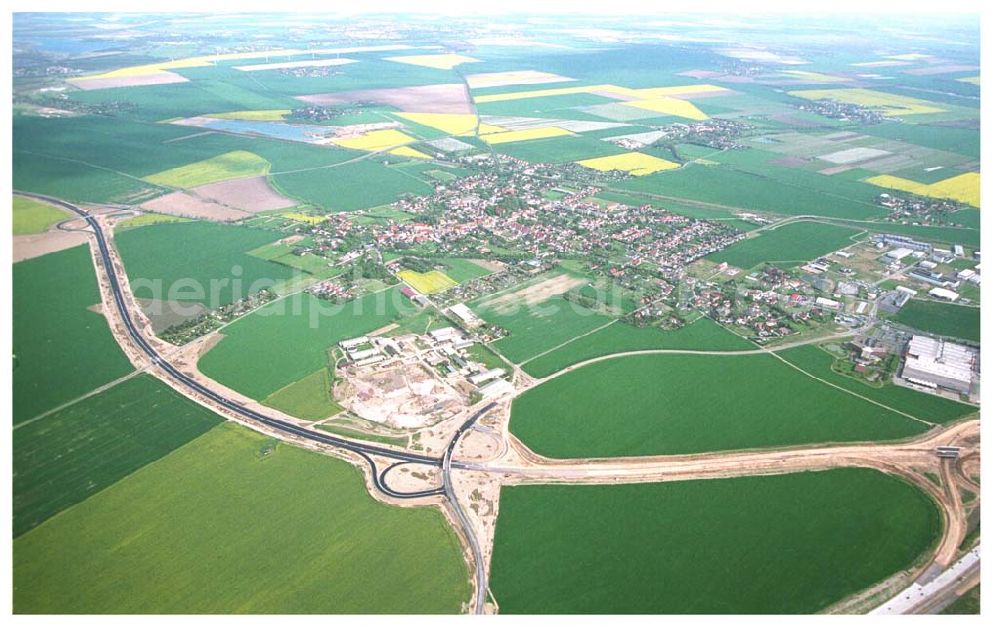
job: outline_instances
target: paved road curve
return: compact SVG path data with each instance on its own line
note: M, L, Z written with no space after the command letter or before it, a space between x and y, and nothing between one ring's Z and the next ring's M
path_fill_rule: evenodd
M290 422L260 413L221 395L180 371L158 353L147 341L136 326L130 313L111 259L108 244L100 224L90 213L71 203L49 196L17 191L18 195L35 198L67 209L84 218L93 229L119 315L134 343L157 366L177 382L194 392L245 418L286 434L314 442L343 449L359 455L369 464L374 485L387 495L396 498L413 498L443 494L443 488L408 493L394 491L386 485L377 473L377 466L370 456L379 456L401 461L431 465L439 467L443 465L442 459L346 439L304 428Z
M473 606L474 613L478 615L482 614L487 587L484 560L480 546L472 524L466 515L458 500L451 482L451 476L452 460L456 446L462 435L477 422L479 418L496 406L496 402L490 402L472 415L460 428L453 437L446 450L443 460L443 486L447 498L458 518L473 554L476 574L476 591Z

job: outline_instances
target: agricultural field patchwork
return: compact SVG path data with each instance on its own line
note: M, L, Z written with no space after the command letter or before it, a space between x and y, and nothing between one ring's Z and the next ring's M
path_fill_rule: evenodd
M167 187L187 189L220 181L266 174L269 168L268 162L256 154L245 151L233 151L210 159L171 169L147 176L145 180L154 184Z
M13 504L14 521L13 532L16 538L62 511L81 502L208 431L222 420L218 416L175 392L163 383L148 375L139 375L36 421L17 427L13 432L14 475Z
M14 608L17 612L82 613L192 613L359 613L366 612L457 613L470 591L459 544L440 513L431 507L402 509L372 501L353 465L266 438L239 426L223 424L18 538L14 544Z
M832 224L805 221L793 223L776 228L762 231L722 251L710 255L708 259L719 262L725 262L740 268L749 269L765 262L805 262L848 246L854 242L854 238L864 233L856 229Z
M17 424L70 401L130 372L132 367L112 336L106 318L91 308L101 302L89 248L84 245L17 263L13 267L13 287L15 298L13 313L13 422Z
M328 349L341 340L359 336L382 327L414 311L408 300L395 289L369 294L345 304L332 304L308 294L292 295L267 306L222 329L223 339L199 360L199 369L208 376L256 400L263 400L273 393L314 373L329 364Z
M134 294L141 298L167 299L200 303L213 308L229 303L293 277L295 271L289 267L264 260L248 254L253 249L274 241L279 235L269 231L200 222L156 224L119 233L115 241L127 271Z
M926 100L867 89L855 88L837 88L835 89L824 89L789 91L790 95L812 100L828 99L858 105L882 108L886 116L904 116L918 114L928 114L942 112L946 110Z
M831 354L815 346L806 345L781 351L779 356L814 376L908 414L931 422L944 424L976 412L975 407L950 399L923 393L909 388L888 383L880 385L869 384L857 379L838 374L831 369L834 358Z
M638 327L619 322L598 329L564 345L539 355L523 365L524 370L530 375L537 378L545 377L579 362L616 353L643 350L668 349L718 351L755 349L753 344L709 319L703 317L676 330L666 331L653 327Z
M844 469L825 472L655 484L596 486L519 486L503 488L491 569L491 587L502 614L537 613L586 614L812 614L915 563L938 539L940 528L938 511L926 495L906 482L868 469Z
M950 199L962 202L977 208L980 207L980 173L967 173L929 184L925 184L903 178L887 175L881 175L864 180L881 187L904 191L923 196L944 199Z

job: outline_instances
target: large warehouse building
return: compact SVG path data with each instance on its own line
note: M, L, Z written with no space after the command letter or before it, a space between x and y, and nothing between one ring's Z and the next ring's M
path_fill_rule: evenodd
M973 381L976 374L977 353L973 348L924 336L913 336L908 345L902 377L906 380L920 386L936 389L941 388L967 395L971 393Z

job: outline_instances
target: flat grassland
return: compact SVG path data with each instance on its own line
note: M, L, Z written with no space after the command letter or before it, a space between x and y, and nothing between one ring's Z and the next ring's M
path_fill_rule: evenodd
M175 188L188 189L207 184L231 179L265 175L270 167L268 162L256 154L246 151L232 151L209 159L170 169L144 177L145 180L158 185Z
M524 393L513 402L510 430L528 446L544 456L564 458L679 454L817 443L900 439L926 431L926 425L819 382L768 355L718 356L692 355L641 355L611 359L579 368Z
M939 512L927 496L904 481L867 469L840 469L831 471L759 477L610 486L515 486L502 489L490 586L502 613L623 614L811 614L914 564L940 535Z
M907 302L905 306L893 317L895 321L918 330L941 336L952 337L976 342L980 341L980 310L976 307L970 307L929 300L920 300L914 299Z
M52 225L62 220L75 216L64 210L36 200L15 196L12 201L13 221L13 234L18 235L43 233Z
M534 377L544 377L581 361L620 352L651 349L720 350L739 350L754 349L754 345L741 337L728 331L708 318L701 318L677 330L667 332L657 328L641 328L618 322L587 335L529 361L523 366L526 372Z
M28 419L84 394L131 371L131 365L114 340L104 316L88 309L101 301L89 248L84 245L16 263L12 267L13 307L12 312L13 334L13 420L15 424Z
M748 269L764 262L808 261L851 244L851 236L859 233L858 229L823 223L803 221L781 226L773 230L762 231L723 250L709 255L709 259L718 262L726 262L737 267Z
M395 508L371 500L355 467L329 457L280 443L235 425L225 423L22 536L14 541L14 609L19 613L456 613L470 592L466 569L458 541L436 508Z
M889 383L878 387L864 383L856 379L836 373L831 368L834 359L830 354L815 346L801 346L780 352L780 356L813 375L891 407L919 418L936 423L946 423L977 411L976 407Z
M206 409L181 396L152 376L142 374L41 419L13 430L13 535L17 537L59 512L99 492L147 464L156 460L207 431L221 419Z
M276 284L293 276L295 272L289 267L248 255L249 251L271 242L281 236L270 231L198 221L176 223L164 223L126 231L115 236L115 241L123 261L135 295L140 298L170 299L201 303L212 308L235 301L254 291ZM155 295L157 289L149 282L162 284L162 295ZM172 286L178 294L172 297L168 294Z
M208 376L257 400L263 400L273 393L312 374L328 365L328 349L339 341L364 334L381 327L414 310L408 300L395 289L369 294L345 304L336 305L307 294L294 294L264 307L223 329L224 338L199 360L199 367Z
M322 420L334 415L344 409L330 398L331 380L328 368L324 367L302 379L274 392L261 402L266 405L287 413L294 417L306 420Z
M408 284L421 294L434 294L456 286L458 283L443 272L438 270L434 270L423 273L407 269L400 271L398 275L400 279Z

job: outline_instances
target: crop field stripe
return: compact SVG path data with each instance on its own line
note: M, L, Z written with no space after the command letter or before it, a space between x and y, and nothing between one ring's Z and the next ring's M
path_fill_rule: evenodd
M31 423L20 425L13 435L14 474L14 535L18 536L65 509L81 502L204 433L220 422L221 418L205 408L173 391L170 387L148 375L141 374Z
M431 506L402 509L377 502L368 493L359 470L346 462L269 438L233 423L223 423L16 539L13 546L14 610L23 613L457 613L471 592L459 541L439 510Z
M902 439L927 431L927 422L865 399L802 373L764 351L714 352L651 350L596 361L548 378L514 399L509 430L540 455L559 458L668 455L809 444ZM776 398L769 394L774 386L783 388L784 395Z
M849 468L821 472L662 483L610 485L539 485L505 486L502 490L490 576L500 613L525 614L795 614L816 613L921 561L941 535L941 516L932 499L904 480L869 469Z
M522 366L536 359L577 341L585 338L602 330L611 326L620 321L616 319L617 320L612 320L592 330L583 333L575 337L569 339L559 344L517 363L518 366Z

